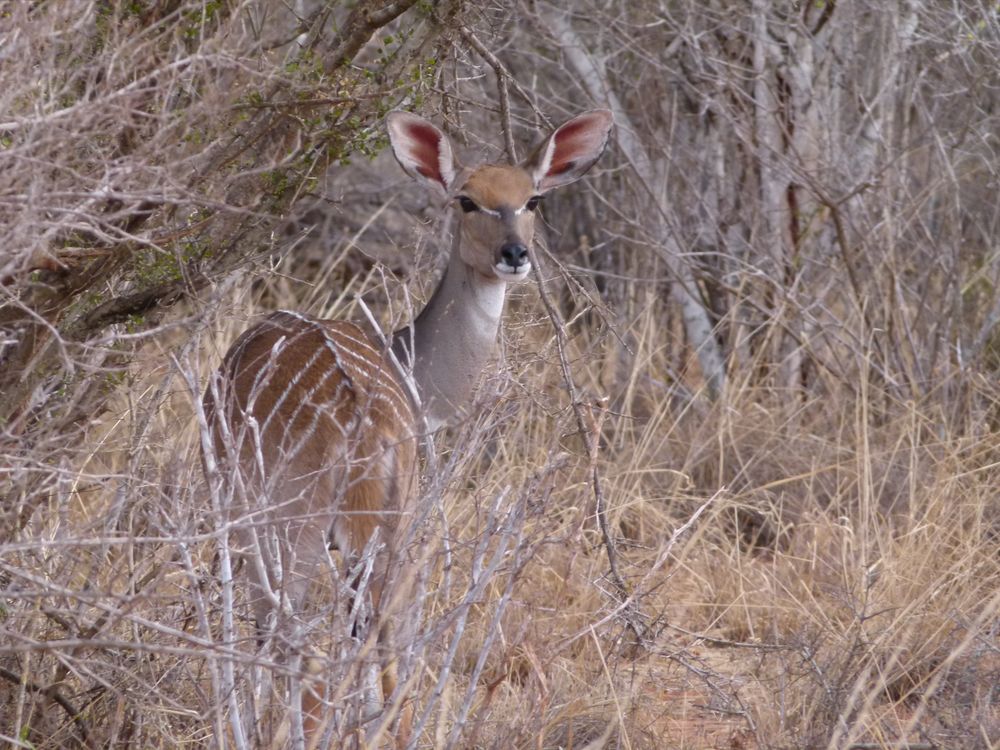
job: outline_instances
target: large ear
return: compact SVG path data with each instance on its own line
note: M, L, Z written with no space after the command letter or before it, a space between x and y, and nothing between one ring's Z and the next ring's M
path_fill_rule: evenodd
M580 178L600 157L607 145L613 123L612 113L604 108L584 113L564 123L542 142L522 166L533 176L536 190L540 193L568 184Z
M418 180L447 195L456 174L456 165L449 139L440 129L420 116L404 111L396 110L387 115L387 127L391 145L395 156L402 167L408 174Z

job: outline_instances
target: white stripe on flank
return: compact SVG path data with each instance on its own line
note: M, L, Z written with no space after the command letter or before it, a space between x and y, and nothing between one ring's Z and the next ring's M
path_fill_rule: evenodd
M394 441L413 432L412 402L386 355L366 334L352 324L318 320L294 311L278 310L242 336L231 353L231 374L234 380L250 381L242 416L253 437L258 461L274 461L276 457L265 458L262 450L277 451L279 464L257 467L271 476L263 478L265 483L289 481L288 472L306 458L305 451L317 451L330 457L353 454L356 440ZM266 393L275 399L266 413L254 418L257 402ZM250 361L245 360L247 349L271 338L273 342ZM338 404L346 406L349 392L354 396L353 412L338 410ZM318 334L319 340L306 338ZM303 383L314 380L306 389Z

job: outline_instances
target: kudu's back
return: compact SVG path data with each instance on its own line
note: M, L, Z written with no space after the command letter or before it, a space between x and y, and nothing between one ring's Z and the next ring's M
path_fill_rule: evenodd
M296 607L313 577L325 571L331 541L347 555L357 555L378 528L380 543L390 545L408 511L414 489L416 454L414 410L405 386L387 352L360 328L349 322L320 320L283 310L273 314L244 333L228 351L215 384L205 393L204 406L217 458L230 482L230 517L245 553L263 555L266 569L288 572L287 580L266 580L267 587L279 596L285 592ZM253 593L259 626L273 607L264 589ZM256 530L278 523L285 546L269 544ZM252 577L260 588L265 584L250 565ZM376 581L372 593L377 597L380 592Z

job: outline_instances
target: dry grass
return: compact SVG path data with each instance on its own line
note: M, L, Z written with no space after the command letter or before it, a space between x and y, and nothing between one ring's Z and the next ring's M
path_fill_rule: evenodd
M624 625L595 519L588 461L554 363L550 329L538 324L508 330L506 367L496 370L483 386L476 418L453 429L440 454L451 564L444 574L438 537L425 614L429 626L440 627L414 691L418 707L432 695L441 659L469 585L469 566L493 499L525 504L520 561L500 570L468 612L454 664L421 741L441 747L462 717L458 746L509 748L899 747L900 741L944 747L990 747L999 737L997 636L1000 566L996 553L999 437L984 428L953 432L916 404L901 402L873 416L864 397L801 403L746 388L718 404L680 404L652 378L606 379L620 353L594 325L571 325L575 377L591 394L611 397L598 466L623 575L643 619L642 645ZM6 595L2 626L13 638L4 658L2 726L34 747L71 747L84 726L92 746L203 746L222 723L211 677L226 649L218 641L219 591L190 390L182 373L203 379L256 308L255 297L292 305L294 299L241 282L219 292L218 315L201 328L173 331L144 347L114 408L87 427L78 460L64 465L65 491L37 512L18 543L5 547ZM654 373L663 354L652 332L664 310L652 304L620 336L633 342L635 360ZM250 629L244 620L235 658L240 675L255 661ZM663 554L673 531L710 498L705 514ZM493 642L468 707L462 708L485 639ZM523 321L537 301L529 288L515 298L513 321ZM51 698L57 693L79 711L77 726ZM48 696L32 692L30 685L52 685ZM352 315L351 305L334 304L336 314Z

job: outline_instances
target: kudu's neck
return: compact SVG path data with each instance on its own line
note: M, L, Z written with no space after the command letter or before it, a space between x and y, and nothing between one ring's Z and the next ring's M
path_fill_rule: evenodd
M486 277L463 262L460 251L461 227L456 227L450 259L442 280L425 307L411 325L393 334L392 348L404 367L411 363L414 380L430 430L437 429L462 411L468 403L480 375L494 353L505 297L506 283L498 279Z

